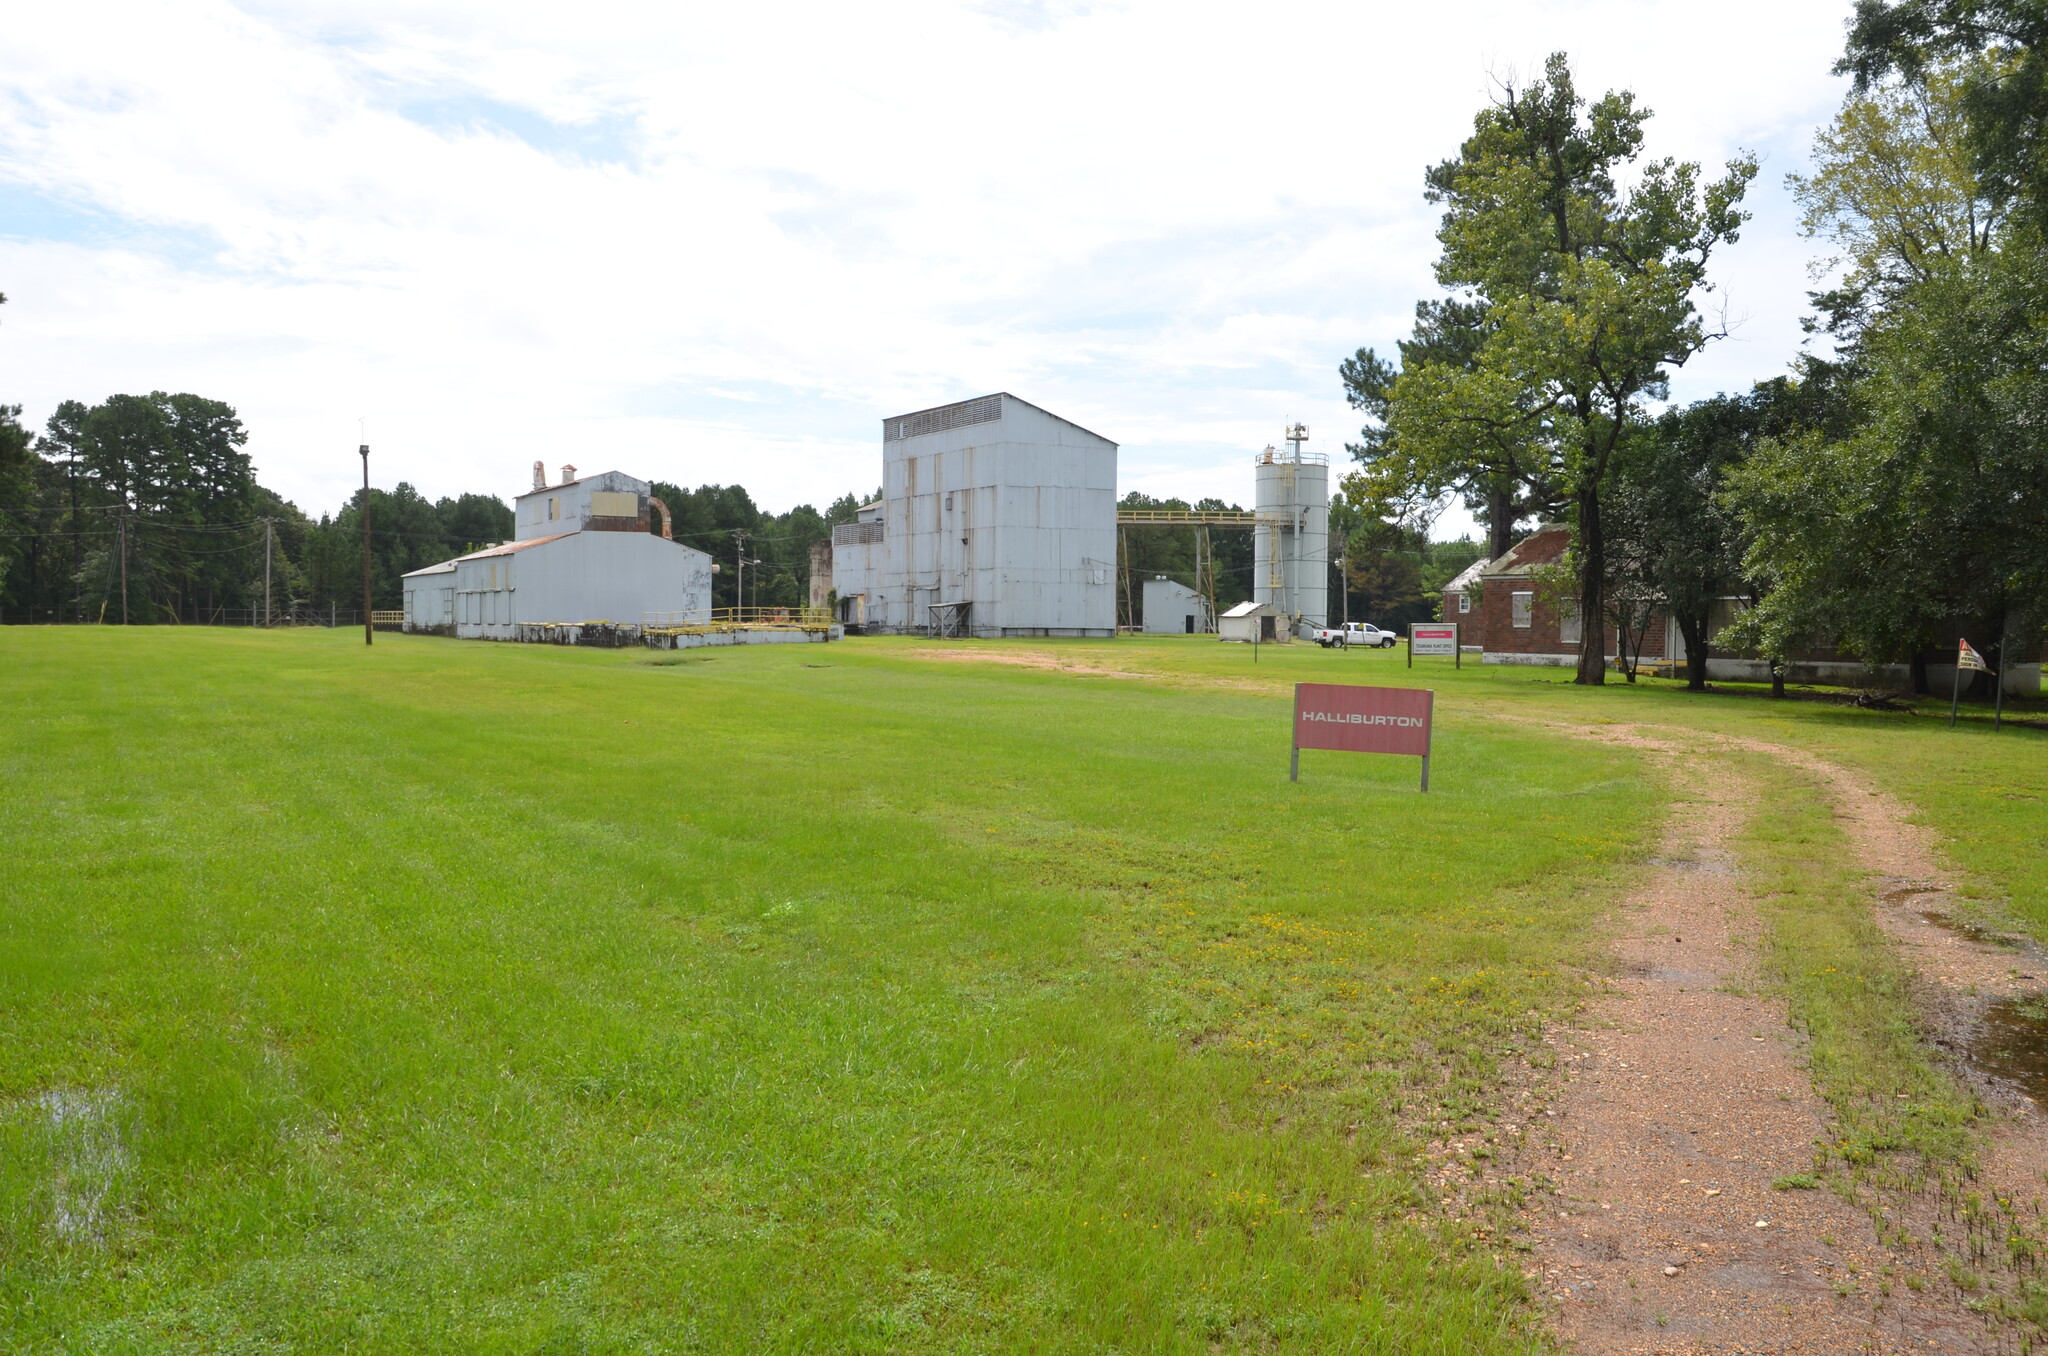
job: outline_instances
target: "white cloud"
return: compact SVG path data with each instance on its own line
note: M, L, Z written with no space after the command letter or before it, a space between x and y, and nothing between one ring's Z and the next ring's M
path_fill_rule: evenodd
M1731 0L1710 12L1665 0L1399 5L924 4L886 6L42 5L16 17L0 59L0 284L12 301L0 318L8 391L39 420L57 400L152 388L195 389L239 406L264 478L317 512L349 492L359 416L366 416L378 480L409 479L430 494L518 488L535 457L688 482L741 482L772 507L874 487L883 415L1005 388L1123 442L1126 488L1247 498L1249 454L1301 418L1334 455L1356 420L1341 400L1334 365L1360 343L1389 349L1431 283L1433 214L1420 197L1421 168L1454 152L1494 74L1567 49L1588 92L1627 85L1655 110L1649 149L1717 164L1744 147L1766 153L1755 222L1717 274L1740 331L1680 380L1682 396L1775 374L1796 350L1807 255L1778 182L1841 92L1829 74L1848 6Z

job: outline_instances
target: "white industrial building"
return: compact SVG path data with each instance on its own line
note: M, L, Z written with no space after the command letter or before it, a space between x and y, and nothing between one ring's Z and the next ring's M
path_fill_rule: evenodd
M1213 630L1208 600L1200 593L1164 576L1158 576L1143 582L1141 607L1142 629L1145 634L1201 634Z
M857 522L834 528L831 570L841 622L873 632L989 637L1018 636L1110 637L1115 634L1117 444L1005 392L884 420L883 498L860 509Z
M1298 424L1287 430L1290 452L1277 452L1269 446L1255 461L1255 490L1254 601L1266 604L1299 633L1328 625L1328 544L1329 498L1327 457L1300 451L1308 429Z
M705 553L671 540L667 506L651 495L649 483L615 471L577 479L574 467L563 467L561 484L550 486L536 463L534 489L515 499L515 539L404 575L404 630L482 639L577 641L596 627L636 634L653 617L667 624L711 622L712 559ZM662 514L662 535L649 532L651 509Z

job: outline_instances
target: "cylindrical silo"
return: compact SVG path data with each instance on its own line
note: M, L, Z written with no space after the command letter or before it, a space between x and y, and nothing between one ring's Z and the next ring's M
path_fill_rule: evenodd
M1278 452L1269 447L1255 461L1255 507L1260 519L1255 531L1254 600L1269 605L1296 624L1316 627L1327 626L1328 467L1326 457L1299 452L1297 443L1294 451Z

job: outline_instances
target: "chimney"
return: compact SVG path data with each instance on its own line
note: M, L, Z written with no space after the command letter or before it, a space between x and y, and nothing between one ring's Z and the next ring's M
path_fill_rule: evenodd
M576 468L569 464L564 464L561 469L562 479L562 484L567 485L576 480Z
M532 470L533 479L532 488L536 491L547 487L544 464L541 460L536 460Z

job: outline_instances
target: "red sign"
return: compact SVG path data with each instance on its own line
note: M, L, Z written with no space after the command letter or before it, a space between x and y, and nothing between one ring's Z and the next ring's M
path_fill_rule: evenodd
M1429 758L1433 691L1327 684L1297 683L1294 724L1294 749L1308 748L1421 756Z

